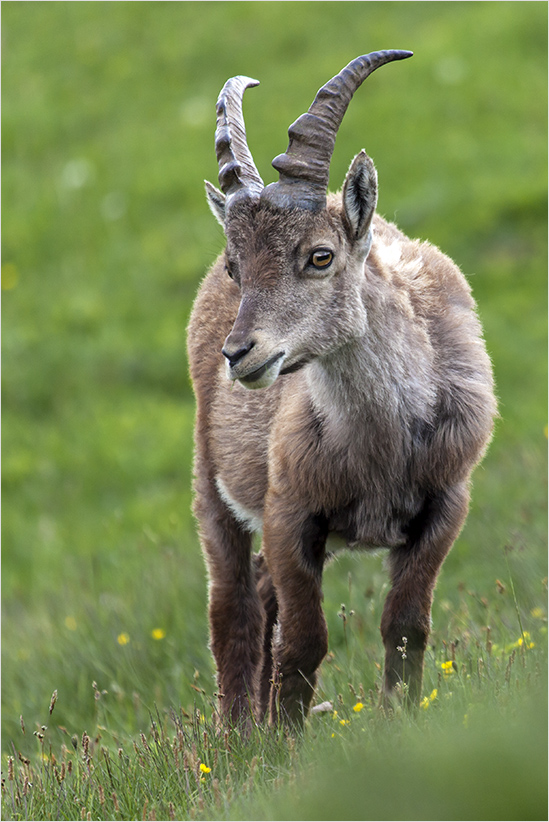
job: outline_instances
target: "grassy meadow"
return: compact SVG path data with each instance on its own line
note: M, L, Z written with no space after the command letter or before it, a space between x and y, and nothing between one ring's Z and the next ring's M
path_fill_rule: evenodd
M2 3L3 406L2 607L2 783L3 819L547 819L547 453L546 292L547 264L547 4L537 2L7 2ZM434 242L458 262L473 286L494 366L501 414L488 455L475 474L470 518L439 576L422 701L418 714L381 715L376 706L383 660L379 624L387 583L382 556L342 556L325 570L325 608L331 638L315 701L332 707L309 718L302 740L258 728L248 741L215 728L214 667L208 647L205 571L190 511L193 405L184 334L199 281L224 244L222 234L206 205L202 179L218 180L213 140L217 94L228 77L243 73L261 80L244 101L249 144L266 183L277 177L269 161L287 147L287 128L309 105L319 87L357 55L382 48L412 49L415 57L377 72L354 97L339 133L331 168L331 188L339 188L352 157L364 146L377 165L380 187L379 212L410 234Z

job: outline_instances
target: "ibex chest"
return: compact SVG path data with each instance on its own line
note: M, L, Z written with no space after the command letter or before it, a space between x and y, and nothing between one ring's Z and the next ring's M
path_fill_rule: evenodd
M288 511L296 509L314 515L320 512L327 518L330 532L344 540L349 547L391 547L404 542L404 529L421 505L420 492L409 479L410 433L397 416L379 415L372 406L363 405L351 418L343 416L336 404L324 403L324 414L315 412L305 386L305 375L296 374L284 379L284 391L275 386L266 393L235 390L222 392L214 408L211 442L216 459L216 485L221 498L241 525L248 531L261 531L269 514L270 493L285 501ZM233 429L229 435L222 423L228 418L239 419L238 437Z
M411 428L387 414L382 420L367 409L353 419L332 418L310 415L308 425L285 426L285 437L277 446L270 449L270 482L275 484L278 495L286 495L289 503L299 502L311 513L321 512L328 519L329 532L342 538L349 547L391 547L404 543L407 525L422 505L422 491L416 479L412 481L410 468L413 457Z

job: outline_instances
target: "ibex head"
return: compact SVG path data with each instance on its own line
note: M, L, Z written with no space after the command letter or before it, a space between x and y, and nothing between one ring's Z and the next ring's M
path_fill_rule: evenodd
M289 144L286 153L275 158L272 164L279 173L279 181L265 187L248 148L242 112L242 99L245 89L259 83L242 75L228 80L217 102L216 150L221 191L206 182L208 201L227 238L226 271L240 289L240 309L223 349L229 377L249 388L269 387L280 374L291 373L316 358L326 356L366 331L365 308L361 296L363 266L372 242L371 224L377 201L377 177L374 165L363 150L354 158L344 183L341 200L327 200L329 167L338 129L353 94L370 73L383 64L411 56L409 51L387 50L358 57L321 88L310 108L289 129Z

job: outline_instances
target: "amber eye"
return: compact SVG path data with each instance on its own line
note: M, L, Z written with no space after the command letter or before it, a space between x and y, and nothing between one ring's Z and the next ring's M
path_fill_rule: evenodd
M231 266L227 261L225 265L226 271L230 279L234 280L234 275Z
M333 259L333 255L332 251L326 248L319 248L312 252L310 259L310 263L317 269L324 269L330 266Z

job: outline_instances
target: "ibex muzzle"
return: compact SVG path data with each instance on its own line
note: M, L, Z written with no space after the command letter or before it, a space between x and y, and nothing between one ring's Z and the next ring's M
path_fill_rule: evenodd
M262 388L271 385L280 373L286 352L270 340L265 334L258 320L255 304L251 297L243 297L235 323L223 346L222 352L227 361L227 375L230 380L238 380L247 388Z
M385 650L383 701L401 699L417 704L421 696L423 659L429 636L432 598L438 572L466 517L471 472L487 447L496 410L491 369L468 283L452 261L431 245L411 240L376 214L377 176L373 163L363 150L352 161L340 195L327 194L329 167L336 134L352 95L369 74L383 64L411 56L411 51L382 51L356 58L320 90L310 108L289 128L289 148L272 162L280 179L265 188L247 145L242 110L243 91L258 81L236 76L226 83L218 99L216 145L221 191L206 182L209 205L225 231L227 247L204 280L189 324L189 360L197 401L194 509L208 566L211 645L217 667L222 712L238 724L258 720L302 722L314 693L317 669L329 645L320 589L328 539L334 535L350 548L388 548L391 586L380 623ZM262 532L261 552L253 553L252 533Z

